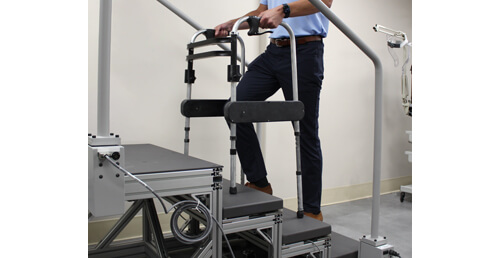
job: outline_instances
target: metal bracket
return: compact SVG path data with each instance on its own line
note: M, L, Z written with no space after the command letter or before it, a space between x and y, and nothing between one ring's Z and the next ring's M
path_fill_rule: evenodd
M386 237L378 236L377 238L373 238L369 235L367 236L362 236L364 237L360 239L360 242L366 243L372 246L380 246L386 244L387 244L387 242Z
M124 148L121 146L92 146L88 145L88 207L93 216L98 217L123 214L125 210L125 182L124 177L121 172L115 169L110 163L105 160L105 155L111 156L118 163L124 163Z
M119 136L120 135L108 136L98 136L89 134L88 139L88 145L96 147L99 146L104 146L121 145L121 140Z

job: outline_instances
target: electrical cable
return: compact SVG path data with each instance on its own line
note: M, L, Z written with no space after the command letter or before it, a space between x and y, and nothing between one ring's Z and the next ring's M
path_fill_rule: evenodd
M212 218L216 223L217 227L218 226L228 245L228 247L233 258L235 258L235 256L232 249L229 241L226 235L223 230L222 225L220 225L220 224L213 216Z
M107 154L103 156L115 167L122 172L138 182L151 192L159 201L167 215L172 209L176 208L172 215L170 223L172 232L175 238L180 242L186 244L191 244L196 243L203 240L208 237L211 231L212 227L212 220L215 221L226 241L231 254L233 258L235 258L234 254L229 241L220 224L212 215L209 209L202 203L196 197L197 201L193 200L187 200L179 202L175 204L167 210L162 198L147 184L119 165ZM204 215L206 219L206 227L202 234L195 236L190 236L182 233L177 224L177 220L181 215L184 211L193 208L194 208Z
M390 257L397 257L401 258L400 254L397 252L391 249L390 251L389 249L388 255L389 253Z
M318 253L321 253L321 249L311 240L308 240L304 242L306 243L310 243L314 245L318 250Z
M199 201L190 200L187 200L176 203L176 206L180 206L172 213L172 217L170 221L170 226L173 234L176 239L180 242L184 244L189 244L196 243L206 238L211 233L212 225L210 218L212 217L209 209L205 205L200 205ZM205 230L201 234L197 235L189 235L185 234L180 230L177 222L180 214L189 209L193 209L193 208L197 210L204 215L207 220Z

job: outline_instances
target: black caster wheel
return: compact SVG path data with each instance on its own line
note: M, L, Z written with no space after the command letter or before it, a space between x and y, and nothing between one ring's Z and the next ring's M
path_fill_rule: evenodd
M400 197L400 202L404 202L405 194L405 192L401 192Z

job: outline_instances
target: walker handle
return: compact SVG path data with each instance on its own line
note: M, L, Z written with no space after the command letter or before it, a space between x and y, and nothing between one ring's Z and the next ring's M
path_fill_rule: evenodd
M261 35L267 33L272 33L272 31L267 31L259 33L259 29L260 19L262 18L255 16L249 16L247 20L245 21L247 21L249 25L249 29L248 34L250 36L257 35Z
M213 29L206 29L204 33L203 31L204 36L208 39L215 38L215 30Z

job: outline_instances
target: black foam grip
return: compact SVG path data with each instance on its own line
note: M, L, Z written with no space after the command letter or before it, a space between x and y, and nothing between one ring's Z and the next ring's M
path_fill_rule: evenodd
M207 39L215 38L215 30L213 29L205 29L207 30L203 33Z
M247 23L249 24L249 30L247 34L250 36L257 35L261 35L267 33L272 33L272 31L268 30L270 31L259 32L260 19L262 18L255 16L251 16L247 19Z
M199 99L195 100L191 99L189 100L184 100L181 104L181 114L187 117L211 117L224 116L224 107L228 99L218 100L213 100Z
M249 25L249 29L248 34L249 36L254 35L259 35L258 30L259 32L260 17L254 16L250 16L247 20L247 21Z

